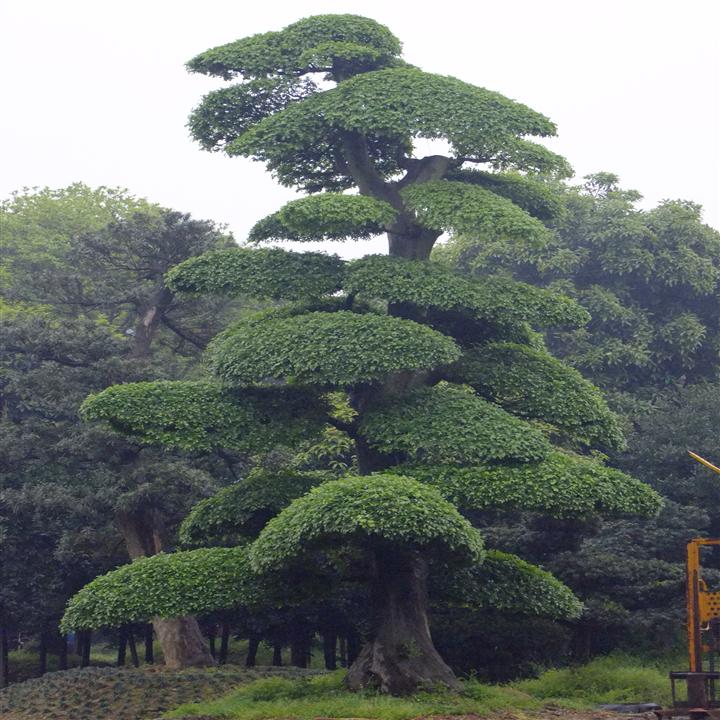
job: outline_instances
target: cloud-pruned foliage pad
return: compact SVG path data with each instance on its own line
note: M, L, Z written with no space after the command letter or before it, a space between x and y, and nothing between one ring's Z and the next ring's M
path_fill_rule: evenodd
M472 608L478 610L491 610L516 614L542 616L562 620L573 620L579 617L583 608L582 604L569 588L548 572L526 562L514 555L490 549L483 564L456 569L451 573L437 575L431 585L432 600L438 604Z
M423 547L443 549L445 559L454 556L462 562L480 562L484 555L482 541L478 532L435 489L411 479L388 473L368 476L349 477L324 483L293 502L277 516L270 521L250 549L251 563L256 570L263 571L282 567L310 548L328 544L367 543L388 542L411 549Z
M317 253L296 253L277 248L233 248L225 250L209 252L187 260L173 268L166 276L166 283L171 289L181 292L216 294L235 296L247 295L260 298L296 300L332 293L339 289L344 271L344 262L336 256Z
M332 125L369 135L383 135L402 137L407 134L428 139L447 138L458 155L481 157L490 163L498 151L511 149L507 142L517 135L551 136L555 134L556 127L548 118L520 103L511 100L498 93L466 83L455 78L432 74L410 66L384 69L359 75L339 84L337 88L323 94L328 121Z
M378 379L392 372L431 368L452 362L459 357L459 350L451 339L427 327L411 321L388 316L341 311L333 313L316 312L290 317L263 317L262 322L239 323L230 333L224 334L211 345L211 369L230 385L272 384L279 382L326 386L347 386Z
M249 239L253 241L278 240L303 241L365 239L384 232L386 225L392 223L397 213L389 203L362 195L349 195L327 192L291 201L276 212L259 221L250 231Z
M607 515L624 515L635 514L651 517L657 514L662 504L661 498L652 488L618 470L605 466L590 458L554 451L544 461L513 466L470 466L432 465L400 466L399 472L434 486L451 502L462 509L473 510L497 509L541 512L558 518L568 518L600 513Z
M347 59L357 53L352 49L362 45L367 57L372 57L377 63L383 59L390 60L400 54L401 44L386 26L368 18L349 14L318 15L295 22L279 31L256 34L209 50L195 57L187 64L190 70L227 79L238 76L248 79L270 76L290 76L317 69L313 62L318 56Z
M466 168L449 171L447 180L477 185L486 188L496 194L508 199L534 217L543 221L552 220L562 215L565 206L557 189L549 184L533 177L515 172L495 173Z
M134 561L97 578L80 590L69 602L62 623L63 631L117 626L130 622L146 621L154 617L170 618L191 614L206 614L217 610L254 604L262 601L262 588L250 567L246 547L236 548L208 548L167 554L163 553Z
M527 422L514 417L499 407L477 396L469 388L443 384L414 390L405 395L393 397L368 411L361 420L359 430L371 446L384 453L403 453L408 459L431 463L477 463L509 461L529 462L545 458L550 451L550 444L541 433Z
M470 384L483 396L499 404L516 415L544 420L567 432L573 439L588 445L598 444L615 448L622 447L624 443L617 416L609 409L600 391L578 372L545 352L514 343L493 343L466 351L461 359L450 371L453 380Z
M414 211L423 225L432 229L476 236L479 241L500 239L512 241L522 241L537 245L542 244L550 238L549 232L543 224L510 200L478 185L446 180L439 180L410 186L401 193L409 208Z
M343 287L346 292L373 299L380 299L393 303L411 303L418 306L466 313L477 318L501 324L515 325L526 322L535 327L545 327L553 325L582 325L590 318L578 303L563 295L505 278L470 278L448 268L443 264L382 255L370 255L349 263Z
M296 498L328 479L328 474L320 472L302 472L285 469L269 470L258 468L240 481L222 489L214 495L196 504L182 523L179 532L180 542L186 547L198 547L212 545L238 545L255 537L269 520Z
M484 278L477 283L482 289L474 308L474 315L495 321L501 324L514 325L526 323L535 328L541 329L556 326L584 326L589 320L591 315L575 301L564 295L508 278L498 276Z
M146 444L180 448L193 451L207 451L220 448L249 452L267 451L278 445L294 445L321 432L325 420L324 405L314 397L304 392L283 390L270 392L257 389L236 394L210 382L158 381L116 385L88 397L80 410L85 420L104 420L115 430Z

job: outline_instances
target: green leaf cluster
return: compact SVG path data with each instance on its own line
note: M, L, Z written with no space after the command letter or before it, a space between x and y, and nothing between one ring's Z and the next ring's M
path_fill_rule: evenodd
M278 389L271 391L256 389L237 394L210 382L198 381L157 381L116 385L88 397L82 406L81 413L86 420L100 420L109 423L112 428L145 444L180 448L193 451L208 451L219 448L250 452L267 451L278 445L294 445L312 435L320 435L326 416L322 402L305 392Z
M478 532L435 489L411 479L388 473L368 476L349 477L324 483L296 500L269 522L250 549L251 563L257 572L280 568L313 547L342 544L392 543L396 547L442 549L445 560L454 556L462 562L480 562L484 555L482 541Z
M306 18L292 24L279 31L258 34L206 51L187 63L190 70L227 79L237 76L248 78L272 76L291 76L318 70L317 63L318 58L337 59L347 61L360 59L362 66L370 60L376 62L389 60L400 54L401 44L388 28L368 18L349 14L328 14ZM364 49L362 55L358 59L358 46Z
M409 320L387 316L340 311L332 313L316 312L288 317L262 317L260 321L241 322L213 342L210 352L211 365L214 372L230 385L274 384L281 382L303 385L348 386L381 378L389 373L405 370L427 369L450 363L459 357L459 350L451 339L432 329Z
M420 223L424 226L439 231L449 231L461 234L471 234L481 242L485 239L494 240L522 241L538 245L548 241L550 234L546 227L538 220L527 213L512 201L478 185L448 180L438 180L409 186L403 190L402 195L409 209L415 212Z
M401 453L409 460L431 463L487 463L507 461L531 462L545 458L550 451L550 444L541 433L527 422L513 416L499 407L477 396L469 388L443 383L435 386L421 388L400 396L392 396L369 409L360 420L359 431L371 446L384 453Z
M166 276L166 284L172 289L179 292L222 294L233 296L247 295L262 298L296 300L332 293L340 289L345 263L337 256L318 253L295 253L276 248L238 248L209 252L187 260L174 267Z
M456 156L468 156L479 162L489 163L499 168L515 168L539 172L569 174L567 162L545 148L520 138L526 135L546 136L555 135L555 126L544 116L497 93L465 83L455 78L431 74L409 66L390 68L362 73L342 82L336 88L311 96L295 105L301 109L290 124L281 119L282 113L265 119L231 149L242 154L272 154L287 152L307 139L305 120L313 116L323 118L326 128L361 133L366 136L392 138L404 143L411 137L431 139L444 138L449 141Z
M425 308L461 312L479 319L505 325L519 325L527 323L535 327L546 327L554 325L581 325L590 318L581 306L566 296L501 277L476 279L453 270L443 264L382 255L370 255L349 263L342 289L350 294L395 303L409 303Z
M517 172L494 173L470 168L452 169L447 175L447 179L452 181L476 185L486 188L496 194L509 200L532 216L542 221L549 221L562 216L565 208L562 195L555 184L530 175L524 175Z
M614 448L621 448L624 442L617 416L611 412L600 391L578 372L545 352L514 343L493 343L469 349L450 371L449 379L470 384L480 394L519 416L544 420L564 431L573 439L587 445L599 444Z
M230 548L206 548L141 558L97 578L80 590L69 602L60 628L64 632L86 628L114 627L130 622L146 621L154 617L169 618L192 614L207 614L216 610L261 603L263 599L263 590L251 569L246 547Z
M528 462L518 465L488 466L417 465L400 467L399 472L434 486L449 500L460 508L478 510L493 509L541 512L555 517L570 518L599 513L610 515L637 515L651 517L657 514L662 504L660 496L649 486L616 469L607 467L590 458L558 451L554 451L539 462Z
M514 555L494 550L489 550L482 564L456 569L452 573L440 574L431 581L430 591L437 599L436 604L470 608L477 610L491 610L516 614L541 616L562 620L576 620L584 607L571 590L550 573L522 560Z
M253 241L274 240L303 241L365 239L384 232L385 226L393 222L398 212L387 202L363 195L349 195L331 192L326 192L291 201L276 212L259 221L250 231L249 239Z
M271 470L257 468L240 481L224 488L211 497L196 504L182 523L179 532L180 542L186 547L193 547L213 545L238 545L254 538L269 520L296 498L328 479L328 474L320 472L302 472L285 469Z

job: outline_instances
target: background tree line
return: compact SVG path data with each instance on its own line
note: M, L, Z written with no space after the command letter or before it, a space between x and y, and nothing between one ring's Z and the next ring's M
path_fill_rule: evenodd
M547 333L546 341L551 350L602 388L612 407L624 420L627 448L609 452L610 462L655 487L667 500L658 518L556 524L524 516L509 524L486 519L503 547L523 552L548 567L572 587L586 603L586 611L567 637L568 645L579 658L614 648L664 650L678 640L684 624L684 545L691 537L718 534L720 486L714 476L686 456L687 449L718 458L720 317L717 285L720 274L720 233L702 222L701 207L689 201L664 201L651 210L638 209L639 191L622 189L618 177L608 172L588 176L580 186L554 188L565 209L558 220L551 221L555 237L545 248L533 250L481 245L466 237L453 238L437 257L478 276L503 273L541 287L554 287L580 302L593 318L584 328ZM710 567L717 566L717 559L708 558Z
M77 408L88 393L122 381L193 377L201 350L218 328L244 311L240 302L176 299L162 284L163 273L179 261L208 249L229 247L232 240L214 227L114 191L77 185L58 191L27 191L2 205L2 409L0 519L3 561L0 600L4 654L19 635L35 640L42 672L48 650L67 656L66 641L56 629L67 599L91 578L131 557L175 546L177 525L195 501L244 474L253 461L244 457L197 457L140 447L78 421ZM526 514L499 523L492 515L477 519L499 545L545 565L575 590L588 607L580 622L558 628L552 621L534 621L529 629L496 617L490 634L486 622L465 620L478 648L507 647L506 667L491 670L490 653L481 651L467 662L502 677L568 653L579 656L641 643L650 649L664 648L680 632L683 609L682 565L685 540L694 535L718 533L717 482L683 455L688 446L714 457L720 449L715 433L720 391L717 382L718 322L717 283L720 272L720 236L701 221L700 208L689 202L666 202L651 211L637 210L638 193L621 189L615 176L598 173L579 188L553 187L565 208L548 249L519 253L477 247L460 235L439 250L438 258L473 274L505 273L540 286L558 288L578 300L593 316L584 329L548 334L547 345L603 388L629 429L628 449L611 455L611 462L655 486L669 501L658 519L578 523L551 521ZM337 434L314 452L309 465L353 464L347 446ZM204 628L211 637L218 627L234 625L257 644L261 636L239 618L210 618ZM449 625L438 644L453 658L453 645L467 648L467 636L455 639ZM276 648L288 639L287 618L269 619L278 627Z

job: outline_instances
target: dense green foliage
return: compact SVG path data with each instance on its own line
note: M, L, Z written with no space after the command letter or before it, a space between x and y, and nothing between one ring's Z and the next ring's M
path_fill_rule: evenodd
M141 558L95 579L73 597L66 610L62 623L63 630L122 625L129 621L147 620L156 616L167 618L191 614L203 614L219 609L230 608L241 603L245 605L260 601L263 594L250 569L247 550L241 547L231 548L205 548Z
M243 451L267 451L278 445L297 442L311 434L318 434L323 424L322 404L306 393L293 391L267 393L261 389L243 393L241 397L210 382L158 381L114 386L88 398L80 409L87 420L105 420L116 430L150 445L162 445L198 451L222 448ZM315 413L310 412L314 404L317 408Z
M341 285L343 263L338 257L314 253L294 253L275 248L253 249L233 248L227 250L211 252L188 260L174 267L166 276L166 282L169 287L179 292L222 294L237 296L247 295L260 298L297 300L335 292Z
M237 545L254 538L269 520L296 498L302 495L310 489L328 479L327 473L315 472L301 472L289 470L268 470L257 468L239 482L232 484L194 506L179 528L179 539L184 546L206 546L210 544Z
M654 516L662 506L659 495L646 485L616 469L603 466L598 462L582 456L555 451L541 462L502 466L474 466L460 467L449 465L403 466L401 472L438 488L444 496L460 508L477 510L492 509L512 509L542 512L555 517L575 518L596 513L612 515L635 514Z
M274 240L288 240L301 241L362 239L382 233L385 225L393 222L397 213L388 203L360 195L346 195L335 193L324 193L291 201L275 213L259 221L250 231L249 239L253 241Z
M348 476L340 480L326 482L295 501L269 522L250 549L251 562L258 571L281 567L310 548L329 541L353 543L384 542L414 548L438 546L465 561L480 561L484 555L482 542L479 535L451 504L444 500L436 490L411 479L387 473L361 477Z
M466 168L452 171L448 175L448 179L458 182L468 183L486 188L498 195L508 199L537 219L547 221L562 216L564 209L564 204L553 186L546 182L546 178L537 179L530 175L523 175L517 172L495 173Z
M460 354L452 340L431 329L403 319L371 314L313 312L308 314L285 318L263 317L262 322L249 321L234 328L213 342L211 350L211 367L226 383L237 386L283 382L290 384L344 386L375 380L390 372L430 368L452 362Z
M372 255L350 262L342 289L362 297L380 299L394 303L410 303L421 307L468 313L478 319L504 324L527 323L539 327L554 325L583 325L589 318L581 307L565 296L535 288L529 285L499 278L477 281L439 264L389 256Z
M550 445L538 430L472 393L469 389L448 384L443 384L411 391L400 401L392 396L381 404L370 408L359 425L362 434L372 446L385 453L402 453L405 458L433 464L448 462L457 464L507 461L529 462L542 459L550 452Z
M398 56L401 50L401 44L388 28L370 19L352 15L326 15L302 19L288 26L281 31L257 34L207 51L199 55L188 63L188 68L193 71L228 78L242 76L247 79L262 78L271 75L300 75L309 70L307 58L318 52L317 47L327 47L330 42L336 47L363 46L366 52L377 53L377 63L382 58L388 59ZM349 59L343 53L339 56Z
M524 241L541 245L548 237L548 232L544 225L524 211L510 200L500 196L488 189L467 183L447 180L439 180L409 187L402 193L409 208L417 213L418 218L425 226L440 231L452 231L458 233L468 233L493 240Z
M581 654L621 647L653 646L673 641L682 625L683 596L682 569L684 546L688 538L717 533L720 526L716 512L718 497L715 477L687 457L687 447L711 458L717 458L716 428L718 323L717 286L720 275L720 234L702 223L700 207L687 201L665 201L652 210L638 210L639 192L621 189L617 177L606 172L588 176L583 187L556 189L567 211L553 221L555 237L544 249L494 248L492 254L468 236L452 240L446 254L455 270L470 269L478 280L494 278L498 268L520 280L566 292L588 310L593 319L581 329L554 329L547 335L547 347L610 392L613 406L630 432L627 450L610 449L610 463L632 473L669 498L658 519L597 521L585 526L586 538L580 538L580 525L565 531L565 551L558 553L558 527L544 527L524 516L516 528L504 526L485 531L502 538L502 546L548 566L577 591L587 608L572 641ZM706 557L707 564L716 568L717 558ZM506 366L506 375L516 377L514 370Z
M0 205L0 232L3 248L0 264L0 556L0 625L13 641L20 636L55 653L64 646L56 628L68 598L93 577L128 559L119 524L152 526L157 544L170 543L175 526L196 500L225 483L229 465L140 446L78 418L78 408L87 395L116 383L193 375L199 349L225 323L232 306L215 300L177 297L163 286L163 274L172 266L192 255L229 246L229 239L211 224L149 203L122 191L76 184L62 189L39 189L16 194ZM240 465L240 458L228 454L229 464Z
M454 380L468 383L483 396L519 416L542 419L554 425L574 440L586 445L602 445L608 447L622 447L624 441L617 416L611 412L600 392L576 370L564 364L547 353L517 343L493 343L468 350L450 374Z
M456 570L450 575L434 580L439 586L434 595L442 599L443 604L478 610L492 610L520 615L536 615L558 619L577 619L583 610L582 605L569 588L547 572L512 555L493 550L488 552L482 565Z

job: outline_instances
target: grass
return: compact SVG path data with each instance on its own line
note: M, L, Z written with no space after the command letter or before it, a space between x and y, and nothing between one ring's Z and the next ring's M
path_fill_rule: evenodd
M546 672L536 679L521 681L506 685L485 684L473 679L464 681L461 695L446 692L420 693L408 698L393 698L370 692L350 693L343 688L343 670L331 673L296 669L259 667L253 670L231 665L202 670L172 671L160 667L130 668L90 668L51 673L39 678L15 684L0 692L0 718L11 720L95 720L102 717L117 720L148 720L162 716L168 718L225 718L235 720L308 720L318 718L366 718L376 720L408 720L421 717L472 714L485 716L496 712L518 716L550 705L567 710L568 720L579 720L574 711L588 710L598 703L625 702L669 702L666 663L617 654L596 659L585 665ZM563 711L553 710L554 720L562 719Z
M598 703L625 702L647 702L666 703L669 699L667 674L657 667L647 666L643 661L623 655L615 655L595 660L583 666L545 672L539 678L502 686L486 685L474 680L465 681L460 695L445 692L423 693L407 698L393 698L369 692L357 694L346 691L342 685L343 671L302 679L275 677L258 680L242 686L230 694L214 701L182 705L165 716L169 718L212 717L231 718L235 720L266 720L275 719L312 720L316 718L371 718L375 720L405 720L430 715L486 714L502 710L534 710L550 704L571 709L587 709Z
M403 720L429 714L458 714L541 707L541 703L528 695L513 688L485 685L472 681L467 682L461 695L445 692L423 693L407 698L395 698L373 693L350 693L343 686L344 670L303 679L269 678L256 681L243 686L228 696L212 702L183 705L165 716L169 718L206 717L225 717L241 720L264 720L268 718L292 718L296 720L313 720L317 718L367 718L387 720Z
M592 704L652 702L663 705L671 703L670 687L667 670L657 663L622 654L614 654L596 659L582 666L547 671L538 678L515 683L514 687L540 700L559 698L566 700L578 700Z

